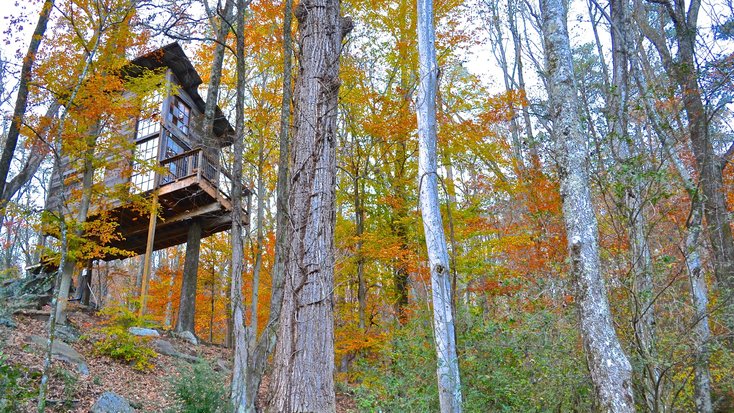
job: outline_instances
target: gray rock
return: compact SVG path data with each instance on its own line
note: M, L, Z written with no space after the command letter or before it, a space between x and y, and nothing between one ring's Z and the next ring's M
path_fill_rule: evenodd
M84 357L80 354L72 347L66 343L58 339L55 338L52 349L52 357L56 359L64 361L75 366L80 374L84 375L88 375L89 371ZM31 335L30 338L32 343L38 347L43 351L45 351L47 347L47 338L35 335Z
M9 328L13 328L13 329L17 327L17 324L10 317L0 316L0 326L4 326Z
M194 345L198 345L198 340L194 334L192 332L188 331L183 331L185 332L175 332L173 333L175 337L185 340Z
M131 327L127 329L129 333L137 336L148 337L160 337L160 335L157 330L148 328L135 327Z
M97 400L90 410L90 413L134 413L134 409L130 405L128 401L122 397L112 392L107 391Z
M152 346L155 351L161 354L174 357L179 358L191 363L195 363L201 361L201 359L197 357L183 353L175 349L175 347L168 341L160 339L152 341Z
M61 325L61 324L56 327L56 336L61 339L67 342L77 342L81 336L81 332L72 326L67 324L68 325Z
M213 368L216 372L217 371L228 373L231 372L231 363L228 362L222 359L217 359Z

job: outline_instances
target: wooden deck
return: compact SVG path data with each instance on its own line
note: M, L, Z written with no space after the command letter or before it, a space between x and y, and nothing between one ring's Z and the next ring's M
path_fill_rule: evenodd
M161 162L166 172L158 176L158 193L159 213L157 218L153 250L158 250L187 242L188 224L195 219L200 220L202 227L202 238L231 228L231 219L232 203L230 197L231 180L227 174L207 160L199 148L165 160ZM118 223L118 229L124 240L111 242L110 246L140 254L145 254L150 217L149 212L141 211L129 205L120 205L108 211L108 216ZM243 200L243 224L249 223L249 216L245 207L247 203ZM105 260L121 258L121 256L109 255ZM152 191L145 195L152 196Z

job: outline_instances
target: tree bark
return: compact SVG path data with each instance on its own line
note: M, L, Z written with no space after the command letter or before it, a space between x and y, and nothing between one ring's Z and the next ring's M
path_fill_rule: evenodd
M436 100L438 73L433 22L433 0L417 0L418 23L419 83L416 105L419 145L419 160L418 171L420 202L431 276L433 312L433 323L437 360L437 372L440 408L442 413L462 412L462 400L460 379L456 347L451 295L451 273L438 196L436 125Z
M197 278L202 229L201 228L201 223L195 219L190 222L187 236L187 240L183 274L177 321L175 331L179 332L183 332L187 331L195 334L195 310L196 300Z
M335 197L336 175L336 119L339 85L339 58L343 38L352 28L352 20L339 17L340 2L336 0L302 0L295 10L300 30L300 75L296 83L294 127L295 131L292 158L293 171L290 182L288 238L290 242L286 267L283 302L274 366L271 411L284 412L335 412L333 310Z
M292 23L292 0L285 0L283 35L283 84L279 138L279 158L278 177L276 191L276 241L274 266L271 277L270 311L267 323L264 327L261 335L255 342L254 348L250 347L249 363L246 373L246 399L248 403L246 407L246 412L255 412L257 393L260 387L267 361L275 346L276 340L276 331L278 327L283 298L285 262L288 253L289 241L287 227L289 225L288 218L289 143L292 93L291 87L292 57L291 31ZM262 218L259 212L258 219L262 226ZM258 333L257 328L253 328L254 334ZM251 339L248 345L253 344Z
M711 335L708 313L708 291L701 261L700 245L698 240L702 227L702 202L694 198L693 208L687 228L687 234L685 242L685 260L688 271L692 301L695 311L695 317L693 321L693 329L695 352L694 383L694 399L697 413L713 413L711 394L711 386L712 380L709 367L709 342Z
M232 199L232 227L231 231L232 245L232 280L230 292L230 299L233 327L233 342L234 346L233 365L230 396L230 402L234 412L239 413L247 412L254 402L248 398L251 393L247 387L247 370L249 362L249 344L244 302L242 297L244 264L244 250L242 212L243 185L242 180L245 123L244 125L245 83L244 26L245 0L237 0L236 55L236 74L237 78L236 99L236 113L235 134L233 146L234 153L233 168ZM256 313L251 317L257 317ZM248 214L250 209L248 204Z
M563 202L563 212L567 235L572 274L577 283L577 298L580 320L580 328L595 392L602 412L635 412L631 383L631 366L623 351L615 331L600 268L597 225L591 197L587 167L588 155L579 119L579 110L567 24L567 10L564 0L541 0L542 27L547 65L549 106L559 166L560 189Z

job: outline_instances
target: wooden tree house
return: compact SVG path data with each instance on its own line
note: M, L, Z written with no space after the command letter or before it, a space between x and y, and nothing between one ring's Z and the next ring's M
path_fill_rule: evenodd
M216 108L212 136L204 131L204 117L205 103L197 90L203 81L178 43L173 43L133 60L125 76L137 76L146 69L165 70L166 93L152 93L153 115L135 120L128 137L136 149L129 153L127 164L105 170L103 176L105 186L111 187L127 183L131 193L151 198L157 210L156 215L134 207L129 201L111 200L103 206L91 205L88 220L93 220L103 209L108 218L116 222L121 239L110 242L111 246L138 254L146 254L146 262L153 251L184 243L197 245L187 245L186 272L196 271L200 239L231 228L232 204L230 194L232 178L222 166L220 158L222 148L231 145L234 131L220 109ZM70 164L67 156L60 161L62 174L55 173L45 208L52 211L60 211L67 207L64 202L81 182L81 172L64 166ZM101 258L107 260L121 258L120 254L110 254ZM243 208L243 223L248 224L248 212ZM157 164L158 168L151 168L143 165ZM150 263L145 262L147 273Z

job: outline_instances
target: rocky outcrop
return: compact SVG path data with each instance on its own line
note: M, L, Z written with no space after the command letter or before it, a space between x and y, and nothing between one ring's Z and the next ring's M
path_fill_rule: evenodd
M62 360L75 366L78 372L83 375L88 375L89 371L85 358L72 347L66 343L58 339L55 339L52 348L52 357L55 359ZM42 351L46 351L48 344L48 340L47 338L35 335L31 335L30 338L32 344L33 344Z
M127 329L129 333L136 336L147 337L160 337L160 335L158 331L154 329L149 328L135 327L131 327Z
M112 392L107 391L97 400L90 410L90 413L134 413L134 410L126 399Z
M152 341L152 348L157 352L163 355L179 358L191 363L202 361L199 357L193 356L179 351L168 341L160 339Z

